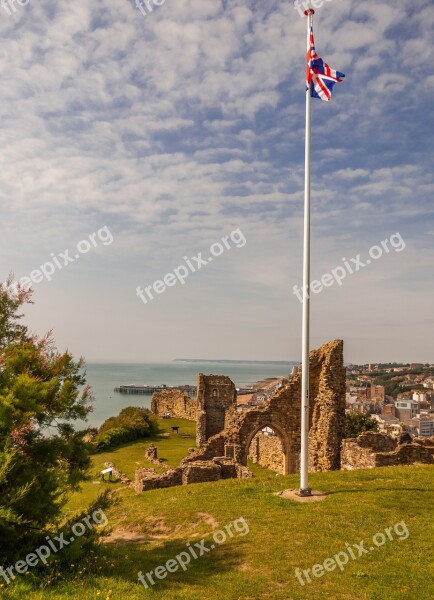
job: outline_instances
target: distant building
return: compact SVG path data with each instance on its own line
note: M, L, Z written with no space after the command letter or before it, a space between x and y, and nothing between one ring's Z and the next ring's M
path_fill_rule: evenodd
M386 414L377 415L377 414L372 415L372 418L376 420L378 424L378 430L383 433L397 437L401 434L402 428L399 419L391 414L386 413Z
M404 422L408 422L412 419L417 415L419 411L419 407L418 403L412 400L405 401L395 401L396 415L400 421Z
M346 412L349 414L372 414L381 412L381 407L382 403L375 401L370 401L365 399L361 399L355 396L347 395L346 400Z
M383 404L382 406L381 415L391 414L393 417L396 417L396 409L395 404Z
M434 435L434 417L426 415L422 416L422 414L420 417L411 419L410 426L414 429L416 434L421 437L430 437Z
M385 390L384 386L379 385L371 384L370 388L370 399L372 400L376 400L382 402L384 401L385 395Z
M423 387L427 389L434 389L434 379L432 378L426 378L422 383Z

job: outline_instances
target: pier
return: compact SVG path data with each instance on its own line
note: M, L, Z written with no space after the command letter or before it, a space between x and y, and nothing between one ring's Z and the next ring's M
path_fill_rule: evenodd
M123 394L151 394L165 390L181 390L187 393L191 397L196 397L196 387L188 385L172 386L168 386L163 384L158 386L140 385L132 385L123 385L113 388L115 392Z
M196 397L196 386L187 385L173 386L169 386L164 384L156 386L129 384L131 385L121 385L114 388L115 392L123 394L151 394L165 390L181 390L188 394L191 397ZM250 388L237 388L237 392L238 396L249 394L253 394L255 392L254 388L248 387Z

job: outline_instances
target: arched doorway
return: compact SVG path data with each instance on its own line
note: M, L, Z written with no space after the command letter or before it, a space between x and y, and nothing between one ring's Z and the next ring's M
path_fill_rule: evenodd
M259 445L259 451L263 448L275 448L277 473L288 474L295 472L297 458L291 432L287 432L277 421L269 420L263 413L260 419L254 418L253 411L251 417L247 417L241 427L239 434L240 452L239 459L242 464L247 465L248 455L251 448L252 442L259 435L260 442L255 441L254 444ZM279 451L283 455L283 459L279 455ZM255 452L255 445L252 451ZM267 463L272 464L272 460ZM263 439L267 437L271 439ZM261 464L262 460L258 462ZM271 433L271 435L266 434Z
M280 437L276 431L267 425L265 428L259 430L252 438L248 449L247 450L248 461L261 466L282 475L286 473L286 461L284 449L282 441Z

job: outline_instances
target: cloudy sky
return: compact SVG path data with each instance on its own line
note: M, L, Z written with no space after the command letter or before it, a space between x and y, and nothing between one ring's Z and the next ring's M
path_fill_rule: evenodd
M142 15L134 0L29 0L28 5L0 6L0 202L0 279L11 273L23 278L51 260L52 279L33 283L35 304L27 310L27 320L38 334L52 328L57 344L91 360L158 361L181 357L300 360L301 354L301 305L292 289L302 281L302 257L306 24L289 0L168 0ZM360 254L364 263L370 249L397 233L406 245L393 247L356 273L312 296L311 347L337 337L345 340L345 361L409 360L434 362L434 302L433 41L434 7L431 0L382 1L330 0L316 12L314 25L317 51L331 66L346 73L346 81L336 86L332 102L312 101L312 278L317 279ZM211 246L226 236L227 248L209 264L144 303L137 295L136 286L148 287L200 253L208 259ZM239 229L247 242L236 246L229 234Z

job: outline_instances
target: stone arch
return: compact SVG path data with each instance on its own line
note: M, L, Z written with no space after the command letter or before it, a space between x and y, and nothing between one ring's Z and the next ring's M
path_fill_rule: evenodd
M280 388L260 406L239 412L236 407L236 392L234 384L228 377L198 374L198 431L197 444L203 448L195 457L202 456L208 459L220 456L224 450L224 457L246 466L249 446L255 434L266 426L271 427L278 435L282 442L285 456L285 474L298 473L299 467L301 436L301 380L302 374L300 370L291 377L288 384ZM309 425L309 471L328 471L340 468L340 447L344 435L345 413L345 369L343 365L343 340L336 340L310 352L309 391L310 406ZM212 391L217 388L220 397L217 402L212 395ZM218 435L218 443L214 448L215 439Z
M247 438L246 445L247 459L263 467L271 470L279 474L287 474L289 467L289 455L288 448L285 448L285 441L280 432L276 428L272 429L271 425L266 425L267 432L262 428L260 428Z
M260 418L253 419L251 423L249 419L245 419L246 422L241 426L239 434L239 447L238 459L241 464L245 466L247 465L248 454L251 443L255 436L266 427L270 428L274 431L281 441L284 458L284 474L288 474L296 472L297 458L297 452L294 441L291 436L290 432L280 423L274 419L271 419L269 414L263 414Z

